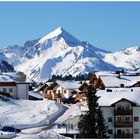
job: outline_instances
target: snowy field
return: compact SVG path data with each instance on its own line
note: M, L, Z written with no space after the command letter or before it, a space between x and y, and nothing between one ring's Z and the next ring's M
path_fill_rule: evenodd
M21 100L16 100L10 99L10 100L5 102L0 100L0 125L1 127L6 126L12 126L19 129L22 129L22 133L23 132L27 135L24 137L27 137L32 134L31 131L27 131L35 128L37 128L41 130L41 127L46 127L52 123L59 117L67 110L67 107L64 106L54 101L39 101ZM57 138L58 137L56 133L54 132L48 131L46 132L36 131L41 133L37 133L36 136L38 138L42 137L46 138L46 135L48 135L51 133L56 136L53 138ZM9 136L14 136L9 133ZM3 135L8 136L8 134L4 133L6 134ZM33 129L32 131L34 131Z

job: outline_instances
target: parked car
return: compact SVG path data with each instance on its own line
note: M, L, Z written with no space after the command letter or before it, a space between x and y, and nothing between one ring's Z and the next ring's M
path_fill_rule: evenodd
M0 139L8 139L16 137L16 132L12 132L4 131L0 130Z
M4 126L4 128L3 126L1 130L5 132L14 132L18 133L22 131L21 130L13 127L11 126Z

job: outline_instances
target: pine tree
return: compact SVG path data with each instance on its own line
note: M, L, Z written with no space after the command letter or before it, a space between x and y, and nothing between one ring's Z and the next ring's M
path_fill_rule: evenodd
M98 116L97 114L98 118L97 119L98 126L97 130L98 128L98 138L108 138L107 134L106 136L107 130L107 126L103 117L103 114L101 109L100 106L97 112Z
M82 114L80 118L80 123L79 121L78 125L80 132L80 138L107 138L106 133L106 128L102 113L102 112L99 106L98 101L99 97L96 96L96 90L91 86L89 86L88 89L87 93L88 107L89 110L85 113L87 114Z

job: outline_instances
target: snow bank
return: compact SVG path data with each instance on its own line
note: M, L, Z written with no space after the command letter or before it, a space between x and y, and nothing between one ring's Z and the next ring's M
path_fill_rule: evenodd
M64 106L55 102L55 101L48 100L50 101L38 101L20 100L11 100L7 102L4 102L0 101L0 125L3 126L13 126L20 129L24 129L28 128L37 127L41 126L48 125L48 123L52 123L54 121L60 116L64 113L67 108Z
M16 134L15 132L8 132L0 131L0 139L6 139L13 138L17 135Z
M52 139L67 139L68 137L63 136L52 130L46 130L44 131L43 131L37 134L28 134L24 135L26 134L23 135L21 134L16 137L16 139L45 139L43 138Z

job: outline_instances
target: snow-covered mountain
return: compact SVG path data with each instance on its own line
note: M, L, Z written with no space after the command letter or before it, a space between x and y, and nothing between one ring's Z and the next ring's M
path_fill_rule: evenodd
M107 54L106 54L104 59L103 59L104 61L114 65L114 66L119 67L123 67L129 69L135 69L140 68L140 47L136 46L134 47L132 47L121 50L113 53Z
M100 70L110 70L115 69L115 67L109 64L105 63L102 59L102 58L105 54L110 52L108 52L94 47L88 43L86 42L82 42L77 39L71 35L63 29L59 27L55 30L39 40L34 46L30 47L29 52L28 50L20 62L21 63L16 66L16 70L25 72L30 78L36 80L36 81L41 80L45 80L51 77L51 75L55 74L56 75L63 75L63 76L71 74L71 75L75 76L80 74L84 74L90 72ZM31 57L26 57L29 56Z
M117 67L133 68L140 67L138 60L140 53L138 48L135 50L133 47L133 53L131 53L131 50L127 51L125 50L114 53L113 53L97 48L86 42L81 41L74 37L66 31L63 28L59 27L52 32L41 38L34 40L32 40L25 42L24 46L21 47L17 45L10 46L5 49L1 50L0 53L1 58L7 61L14 66L17 71L21 71L25 73L27 76L36 81L43 81L49 79L53 74L58 75L63 75L63 76L71 74L71 75L75 76L80 74L84 74L90 72L102 70L115 70L119 68ZM133 56L135 56L134 60ZM126 65L123 64L126 63ZM131 55L131 60L130 58Z
M8 60L6 59L4 54L0 52L0 72L13 72L14 71L14 67L10 64L6 61Z

